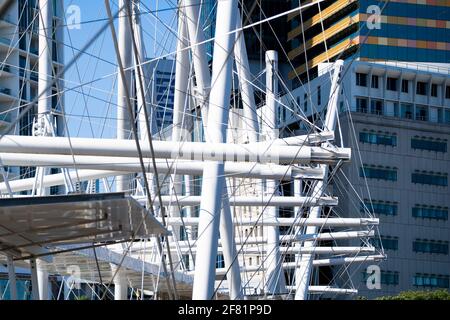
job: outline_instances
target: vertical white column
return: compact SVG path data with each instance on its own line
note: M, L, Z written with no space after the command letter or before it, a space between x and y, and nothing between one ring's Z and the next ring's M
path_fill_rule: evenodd
M117 139L129 139L131 136L132 125L129 113L127 107L125 83L128 87L128 91L131 92L131 77L132 75L130 67L132 66L132 47L130 26L128 20L130 17L130 0L119 0L118 5L121 10L118 17L119 30L118 35L118 43L121 60L123 67L124 67L125 79L122 79L122 75L118 71L117 91L118 89L117 104ZM127 191L130 187L130 175L116 176L116 191Z
M324 129L330 131L334 131L336 126L338 97L340 93L340 87L338 82L340 78L340 74L343 66L343 60L336 60L334 67L334 71L332 76L330 92L330 96L327 108L327 113L325 118ZM308 290L311 279L312 267L312 263L314 258L314 254L304 254L300 256L300 259L296 273L296 287L295 300L304 300L308 298ZM324 170L323 179L318 181L314 187L312 193L313 197L321 197L325 191L326 187L323 181L328 175L328 165L320 165ZM321 207L311 207L309 214L309 218L320 218ZM318 227L314 226L308 226L306 229L306 234L314 234L318 232ZM306 248L310 248L316 245L316 241L306 241L303 246Z
M10 299L13 300L17 300L17 292L16 279L15 268L13 258L11 255L7 255L7 259L8 275L9 283Z
M278 56L277 51L266 51L265 59L266 63L266 104L263 117L263 128L266 139L271 140L278 138L277 129L277 109L276 96L278 93L278 82L276 74L278 67ZM267 240L267 251L266 261L267 269L266 274L265 289L268 294L277 294L284 290L285 286L284 274L281 265L281 257L279 249L279 226L265 227ZM278 195L277 186L277 181L273 180L266 180L266 197L269 198L273 195ZM266 207L263 214L263 218L270 219L278 216L278 207Z
M245 40L243 30L236 32L236 44L234 47L235 62L238 75L240 91L243 105L243 115L244 119L243 122L249 142L258 142L258 137L259 127L254 96L254 92L251 83L252 78L249 65L247 52L245 44ZM241 29L242 25L240 14L236 20L236 29Z
M187 39L187 33L185 21L186 19L182 6L179 11L178 22L178 30L177 49L175 71L175 81L174 104L173 115L172 138L172 142L186 141L188 137L187 126L187 122L190 117L186 114L189 113L187 99L187 95L189 75L189 53L186 49L189 43ZM172 199L172 205L170 208L170 217L180 217L180 209L177 203L177 198L182 195L182 190L183 176L179 174L172 174L171 176L170 189L173 196ZM181 235L179 231L180 227L177 226L178 230L174 230L174 234L180 239ZM179 259L183 259L181 255Z
M52 0L39 0L39 35L38 39L39 43L39 64L38 69L39 73L38 86L38 129L41 135L51 135L51 130L50 126L52 122L50 121L52 105L52 98L51 100L52 90L50 85L52 78L52 34L53 30L52 23Z
M206 47L204 43L205 39L204 33L199 21L200 11L203 5L201 0L183 0L180 5L185 7L186 21L191 47L194 68L197 87L196 97L201 109L203 123L205 126L208 118L208 96L210 92L211 81L211 77L208 65L208 57L206 51Z
M193 286L193 299L202 300L213 298L215 277L215 268L217 253L221 206L224 183L224 163L217 161L207 161L203 170L202 197L200 207L200 215L196 261L196 267ZM227 1L218 1L217 6L216 30L214 46L212 79L211 83L214 84L211 89L208 111L208 120L205 133L206 142L225 142L230 100L232 69L232 51L235 38L234 34L229 33L235 26L235 20L237 12L237 2L233 0Z
M237 300L243 298L243 293L241 281L240 267L237 255L237 251L235 241L234 225L232 219L232 213L230 207L227 187L225 181L223 196L223 201L220 219L220 235L223 251L225 266L229 271L227 274L227 279L229 290L229 294L230 300Z
M31 275L32 295L32 299L35 300L39 300L39 285L37 268L36 264L36 260L33 258L31 259L30 260L30 271Z
M114 286L114 300L127 300L128 298L128 285L126 276L125 272L121 269L117 270L119 268L115 265L111 263L111 271L112 275L116 274L113 280Z
M138 52L139 61L134 60L135 66L135 77L141 76L141 81L136 78L136 92L137 102L138 118L140 138L142 140L148 139L144 107L146 105L143 98L147 99L148 96L147 91L148 82L146 77L147 71L146 65L141 65L146 61L145 49L145 45L142 40L142 28L140 14L140 0L133 1L133 28L136 45ZM153 112L148 112L151 117L149 120L150 126L150 132L153 133L156 128L156 118Z
M42 300L48 300L49 298L49 276L48 272L45 268L44 261L40 259L36 259L37 278L38 282L39 290L39 299Z

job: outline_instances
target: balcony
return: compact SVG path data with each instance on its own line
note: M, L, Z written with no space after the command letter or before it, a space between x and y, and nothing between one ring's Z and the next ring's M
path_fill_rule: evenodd
M0 62L0 76L3 77L9 77L13 76L13 74L11 70L11 66L7 64L1 64Z
M10 124L11 120L11 116L9 112L3 112L5 111L1 112L0 113L0 129L2 129Z
M1 37L0 38L0 43L5 44L5 45L10 46L11 44L11 40L7 38Z
M17 96L16 98L12 93L10 88L0 87L0 101L5 102L13 102L17 100Z

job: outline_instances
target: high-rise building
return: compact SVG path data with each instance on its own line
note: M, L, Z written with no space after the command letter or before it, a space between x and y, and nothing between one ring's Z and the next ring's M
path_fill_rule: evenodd
M359 291L359 295L371 298L380 296L397 294L402 291L443 288L449 290L450 268L449 248L450 238L450 224L448 219L450 204L448 177L450 173L450 158L448 146L450 135L450 66L422 64L418 63L347 61L342 73L341 92L339 99L339 120L344 146L349 147L353 150L352 162L344 167L328 191L339 197L339 205L336 210L339 216L372 215L380 219L379 236L371 240L374 247L383 248L388 258L380 263L380 289L370 289L366 282L370 274L366 270L367 265L351 264L347 270L347 277L342 277L342 265L330 270L318 270L318 274L329 273L328 279L341 279L341 283L334 283L341 288L352 283ZM318 76L307 84L292 91L297 106L312 121L320 121L326 110L330 88L328 64L319 64ZM288 113L281 126L299 132L306 129L293 114ZM286 104L293 100L289 95L281 98Z
M290 28L287 38L289 45L289 56L295 68L289 74L289 79L293 81L293 87L297 87L306 80L314 78L318 73L318 65L321 63L349 57L367 61L378 60L447 63L450 59L450 1L441 0L325 0L319 4L311 6L299 12L292 13L287 18ZM291 8L310 3L310 1L291 0Z
M14 121L22 110L38 95L39 41L39 20L38 0L19 0L12 4L0 22L0 132L5 133L6 128ZM53 75L58 74L63 65L63 36L64 32L62 27L64 10L62 0L52 0L53 24L51 35L52 39L52 61ZM61 115L64 99L62 93L63 81L58 79L52 89L52 115L55 135L63 135L65 131ZM37 103L17 124L9 134L24 135L33 135L33 123L37 115ZM23 178L34 176L34 168L23 167L19 168L8 168L9 173L12 177L19 175Z
M152 102L152 109L155 112L157 129L154 133L163 131L172 125L173 118L174 96L175 74L175 60L169 59L159 59L161 60L156 60L149 63L147 68L149 84L150 88L149 92L150 96L148 100Z

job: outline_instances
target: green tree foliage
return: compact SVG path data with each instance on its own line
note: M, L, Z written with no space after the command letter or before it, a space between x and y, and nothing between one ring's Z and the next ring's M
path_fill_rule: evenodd
M402 292L397 295L393 296L386 296L377 298L376 300L450 300L450 292L441 288L440 290L428 291L406 291Z

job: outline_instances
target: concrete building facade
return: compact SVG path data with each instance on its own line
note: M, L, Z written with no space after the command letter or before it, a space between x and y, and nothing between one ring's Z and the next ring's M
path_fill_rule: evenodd
M448 176L450 172L450 157L448 147L450 136L450 69L448 65L392 63L354 61L346 63L342 76L341 94L339 100L340 112L339 121L341 133L336 132L337 138L342 138L343 144L353 150L352 162L346 166L330 188L331 192L339 197L337 214L350 217L370 215L380 218L379 237L372 239L371 243L387 255L387 259L379 264L381 289L369 289L366 282L369 275L365 265L351 265L347 273L336 285L349 286L350 280L359 291L359 295L371 298L379 296L395 294L404 290L449 289L450 265L449 247L450 237L450 223L448 219L450 203ZM317 78L291 92L296 102L286 96L281 99L285 104L301 110L312 121L320 121L324 114L330 89L327 65L322 64ZM287 112L285 119L280 119L286 136L290 132L300 133L307 128L291 113Z

